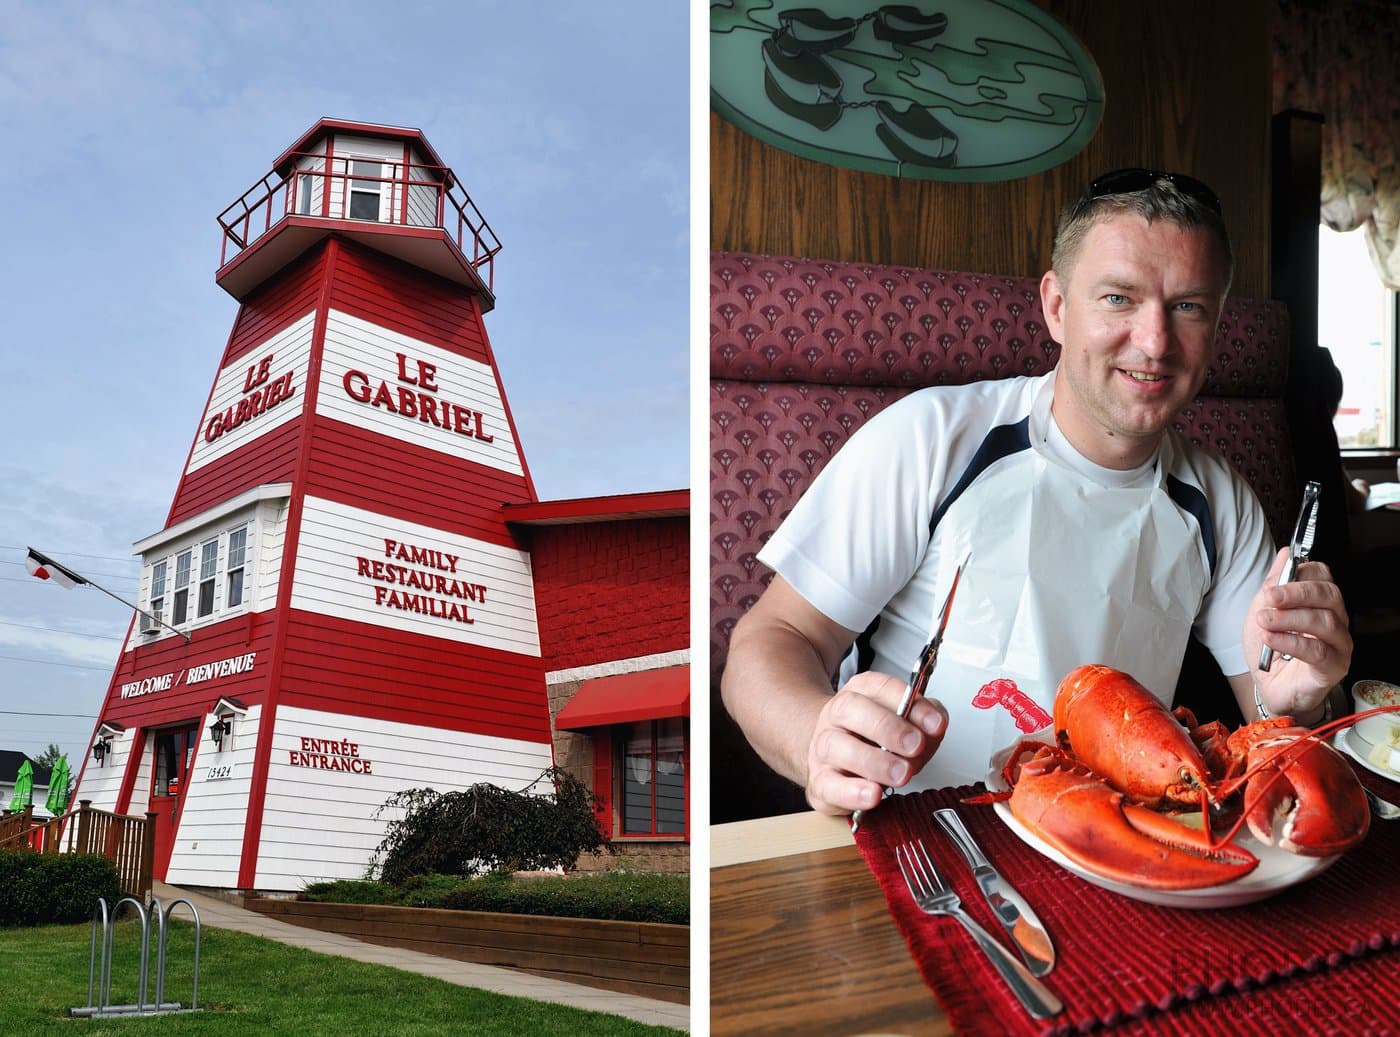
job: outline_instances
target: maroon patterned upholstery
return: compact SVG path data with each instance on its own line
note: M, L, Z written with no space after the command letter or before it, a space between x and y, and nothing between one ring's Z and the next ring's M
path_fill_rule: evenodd
M711 675L716 688L733 626L772 577L755 555L811 481L855 430L885 406L920 387L1047 372L1058 360L1059 348L1044 328L1037 279L717 252L711 259L710 435L711 439ZM1282 303L1231 299L1222 313L1215 351L1202 393L1176 424L1186 437L1220 452L1249 480L1262 500L1277 540L1287 539L1298 494L1282 400L1287 369L1288 323ZM728 719L715 710L715 738ZM722 780L722 754L716 754L715 773Z

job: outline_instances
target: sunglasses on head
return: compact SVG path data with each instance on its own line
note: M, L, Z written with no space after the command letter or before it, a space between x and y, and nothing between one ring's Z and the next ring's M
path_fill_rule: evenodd
M1218 215L1223 216L1220 200L1211 188L1201 181L1183 174L1159 171L1142 168L1128 168L1111 172L1092 181L1081 198L1076 208L1080 212L1093 201L1108 196L1131 193L1149 188L1160 179L1169 182L1184 194L1209 208Z

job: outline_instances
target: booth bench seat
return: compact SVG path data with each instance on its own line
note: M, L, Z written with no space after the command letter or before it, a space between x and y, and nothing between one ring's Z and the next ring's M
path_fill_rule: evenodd
M1045 373L1055 366L1060 346L1047 333L1035 278L720 252L710 258L710 605L712 732L712 822L720 822L804 808L802 792L769 771L753 753L719 702L719 684L733 627L772 577L755 555L806 488L851 435L875 413L918 388ZM1175 425L1188 439L1219 452L1249 481L1261 499L1277 543L1287 541L1300 496L1284 405L1289 329L1285 306L1272 300L1229 299L1222 312L1205 385Z

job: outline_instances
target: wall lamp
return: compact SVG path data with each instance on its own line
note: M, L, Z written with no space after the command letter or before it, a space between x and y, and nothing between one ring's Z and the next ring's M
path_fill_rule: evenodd
M223 747L223 741L231 732L231 720L226 717L218 717L209 726L209 732L217 751L221 751Z
M104 759L112 752L112 745L110 740L99 738L94 744L92 748L93 759L99 767L103 766Z

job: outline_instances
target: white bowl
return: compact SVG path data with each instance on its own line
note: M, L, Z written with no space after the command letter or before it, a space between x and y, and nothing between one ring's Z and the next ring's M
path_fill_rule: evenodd
M1352 693L1355 712L1360 713L1382 706L1400 706L1400 686L1379 680L1362 680L1353 685ZM1358 721L1355 726L1356 733L1374 746L1400 741L1400 712L1369 717Z
M1400 706L1400 686L1390 682L1378 680L1361 680L1353 684L1352 697L1357 712L1384 706Z

